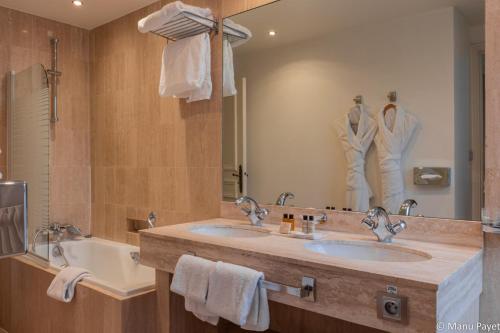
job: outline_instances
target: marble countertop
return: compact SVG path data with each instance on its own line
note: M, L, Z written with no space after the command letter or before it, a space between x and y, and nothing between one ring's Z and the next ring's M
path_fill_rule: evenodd
M381 245L396 248L404 248L410 251L417 251L424 252L432 257L428 260L408 262L386 262L350 259L319 254L305 249L304 244L312 241L285 237L271 234L265 237L252 237L244 238L213 236L194 233L190 231L193 227L201 225L236 225L251 226L245 221L221 218L214 219L141 230L141 248L149 246L146 239L150 238L175 241L179 240L191 242L197 246L205 245L218 247L225 252L231 249L243 250L250 254L270 256L284 264L288 262L299 264L311 270L312 275L315 267L334 271L342 274L362 276L373 275L374 277L396 279L406 284L421 288L435 290L444 285L471 262L482 255L482 248L478 247L433 243L421 241L394 238L393 243ZM361 241L372 242L376 246L382 246L375 240L375 236L370 235L320 230L326 236L321 240ZM279 226L272 224L266 224L263 228L276 232Z

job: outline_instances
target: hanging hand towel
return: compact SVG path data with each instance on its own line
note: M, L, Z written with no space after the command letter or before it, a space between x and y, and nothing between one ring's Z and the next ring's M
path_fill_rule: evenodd
M75 290L76 284L85 277L89 277L90 273L86 270L82 268L74 267L69 266L63 269L57 274L51 283L47 291L48 296L62 302L69 303L73 298Z
M228 40L224 38L223 43L223 97L232 96L236 95L237 93L235 82L234 74L233 55L232 47Z
M210 99L212 90L211 73L210 42L208 32L191 37L182 39L173 43L168 43L163 52L159 89L159 95L165 97L170 96L182 98L186 98L191 102L206 99Z
M215 270L210 274L209 287L207 299L207 309L211 312L216 314L240 326L245 329L253 329L266 330L269 325L269 311L267 301L267 292L261 285L264 278L264 274L245 267L221 262L217 262Z
M211 10L208 8L203 8L187 5L180 1L176 1L166 5L161 9L138 21L138 30L143 33L154 31L160 28L164 25L175 20L177 15L184 13L191 18L203 24L211 24L203 19L203 17L213 21L213 16ZM188 15L192 13L196 15Z
M175 268L174 276L170 288L171 291L185 297L185 309L193 313L199 319L210 323L217 326L219 317L207 310L206 306L206 302L209 285L209 278L210 274L215 268L215 262L210 261L205 259L189 255L182 255L179 259Z

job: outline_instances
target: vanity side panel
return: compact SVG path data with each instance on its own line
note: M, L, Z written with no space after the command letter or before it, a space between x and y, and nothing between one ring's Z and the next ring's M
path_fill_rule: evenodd
M169 273L173 273L178 259L183 253L194 252L198 256L215 261L219 260L248 267L265 273L268 280L292 286L298 286L303 275L314 270L312 276L316 278L317 286L317 299L315 303L305 301L292 296L269 292L269 299L284 304L366 326L394 332L413 332L420 331L429 332L435 330L436 320L436 290L425 289L404 285L397 279L376 279L369 275L349 274L344 270L311 268L303 265L284 260L277 260L271 256L234 249L225 249L215 245L202 244L186 240L171 238L160 239L141 234L141 243L148 246L141 246L141 263ZM400 324L378 319L376 308L376 292L385 291L388 284L397 285L400 295L409 297L410 326L405 326ZM165 292L159 288L159 293Z
M452 277L439 286L437 296L437 323L446 323L467 322L472 318L477 317L475 323L479 320L478 316L473 314L479 313L479 305L478 301L482 291L483 267L483 253L481 252L469 262L465 265Z

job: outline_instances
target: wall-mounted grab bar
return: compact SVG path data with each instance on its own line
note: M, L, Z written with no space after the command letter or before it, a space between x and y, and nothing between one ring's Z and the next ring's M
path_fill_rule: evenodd
M58 48L59 38L51 38L50 42L52 50L52 57L51 68L45 72L51 77L50 84L51 82L51 106L52 110L51 115L51 122L55 123L55 122L59 121L57 104L58 102L58 95L57 91L58 81L58 77L62 75L62 72L58 71L57 67L58 59Z

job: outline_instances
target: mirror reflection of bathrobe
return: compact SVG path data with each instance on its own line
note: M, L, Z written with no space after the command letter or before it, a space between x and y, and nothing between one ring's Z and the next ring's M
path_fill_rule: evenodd
M346 196L346 208L350 208L354 211L366 212L369 208L369 201L373 193L365 177L365 159L366 153L372 142L377 130L376 121L365 111L363 106L360 105L353 108L359 108L359 121L357 127L357 131L354 130L349 116L356 110L352 109L337 125L337 131L344 150L345 156L347 163Z
M384 114L382 109L377 116L378 130L375 141L381 175L382 195L382 206L390 212L397 213L401 204L405 199L405 191L403 175L402 176L401 165L402 154L409 142L419 121L413 116L397 105L396 108L391 108Z

